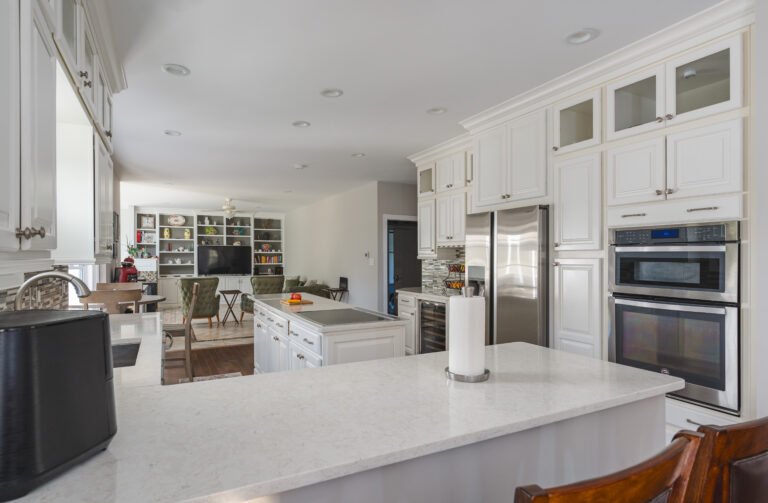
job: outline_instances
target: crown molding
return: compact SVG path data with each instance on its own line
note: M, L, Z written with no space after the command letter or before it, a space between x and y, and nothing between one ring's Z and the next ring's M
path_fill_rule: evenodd
M413 154L406 158L417 166L471 147L471 135L467 132L421 151Z
M693 16L680 21L642 39L523 93L459 122L459 124L473 134L500 124L514 117L522 115L542 106L548 106L562 99L601 85L608 81L675 55L685 50L742 29L754 23L754 0L726 0Z
M83 0L86 5L86 11L88 14L95 37L102 56L101 61L102 68L106 74L112 93L115 94L128 87L124 69L117 56L112 28L111 13L107 0Z

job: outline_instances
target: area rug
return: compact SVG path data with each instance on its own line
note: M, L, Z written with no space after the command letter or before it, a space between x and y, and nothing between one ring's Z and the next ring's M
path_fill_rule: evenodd
M230 373L220 374L208 376L193 377L193 382L207 381L227 378L236 377L241 377L243 374L240 372L234 372ZM185 377L179 379L179 383L189 383L189 379Z

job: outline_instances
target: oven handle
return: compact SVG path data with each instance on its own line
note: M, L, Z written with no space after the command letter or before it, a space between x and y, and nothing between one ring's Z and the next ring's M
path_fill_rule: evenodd
M726 245L700 245L698 246L646 246L642 247L634 246L620 246L615 248L616 253L629 252L691 252L726 252Z
M667 304L652 302L647 302L637 301L620 298L614 298L615 304L627 305L652 309L657 309L681 312L688 312L714 314L727 315L727 309L724 307L712 307L685 305Z

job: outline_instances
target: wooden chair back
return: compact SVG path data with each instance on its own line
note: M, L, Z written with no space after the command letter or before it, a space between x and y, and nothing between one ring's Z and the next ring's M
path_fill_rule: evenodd
M87 297L80 299L86 311L90 304L100 304L107 313L112 314L120 314L124 312L126 303L133 302L135 314L139 312L139 305L138 303L142 296L142 290L95 290Z
M121 283L117 282L110 282L108 283L97 283L96 290L99 291L129 290L143 290L143 285L139 282L125 282Z
M660 453L648 460L627 469L599 478L548 489L533 485L517 488L514 503L603 503L612 502L635 503L683 503L696 453L703 435L689 431L678 433L677 438Z
M768 417L760 419L729 426L700 426L698 431L704 435L691 478L691 487L686 497L686 503L762 503L768 501Z

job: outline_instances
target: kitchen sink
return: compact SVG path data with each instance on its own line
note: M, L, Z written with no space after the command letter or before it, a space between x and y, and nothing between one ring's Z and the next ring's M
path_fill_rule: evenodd
M118 344L112 345L113 368L134 366L136 362L137 357L140 344L140 341L138 342Z

